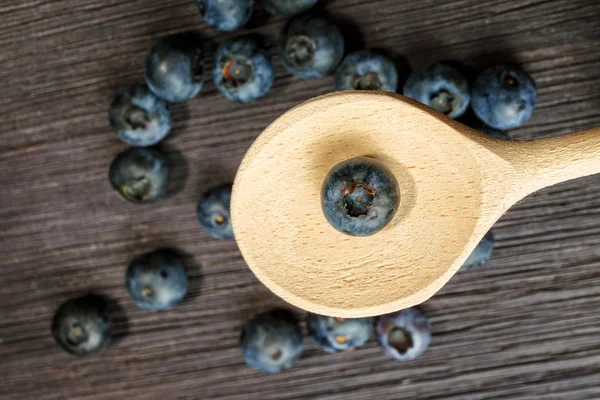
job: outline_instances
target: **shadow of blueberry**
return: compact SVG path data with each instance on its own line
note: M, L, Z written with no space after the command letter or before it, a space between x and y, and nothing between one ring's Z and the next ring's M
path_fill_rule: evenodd
M318 11L318 15L328 18L336 24L344 38L345 48L344 54L346 55L352 52L365 49L365 42L364 35L359 27L355 22L340 16L331 16L325 11Z
M100 351L109 346L114 340L115 310L107 297L93 293L89 293L81 296L70 298L59 305L52 319L51 332L55 342L65 351L76 356L83 357Z
M249 21L245 24L244 29L252 29L257 28L267 23L272 17L265 9L262 3L263 2L259 0L254 3L252 15Z
M457 119L457 121L465 125L470 127L474 125L474 124L478 122L478 119L471 108L470 106L465 113Z
M200 262L196 260L195 256L182 250L171 248L167 250L174 252L180 259L185 269L188 280L188 290L183 302L187 302L200 296L203 278L202 271L202 266Z
M167 159L167 164L169 168L169 182L167 188L167 197L173 197L185 188L189 174L189 165L184 153L173 146L166 143L162 143L157 146L157 149L165 155Z
M233 182L237 171L237 163L226 162L222 162L222 160L216 159L211 160L206 160L204 163L195 165L199 170L197 174L196 173L198 179L191 184L196 185L196 189L194 192L197 200L199 200L208 189L227 183Z
M129 320L123 307L117 300L109 296L103 296L107 304L108 311L111 316L113 328L112 329L112 343L117 344L129 334L130 330Z
M262 33L258 32L252 32L243 36L249 38L255 41L260 49L268 49L271 53L271 57L274 58L276 55L276 45L270 42L269 38Z
M190 116L189 107L187 103L177 103L169 105L170 109L172 118L172 126L171 131L164 140L171 140L177 137L187 131Z

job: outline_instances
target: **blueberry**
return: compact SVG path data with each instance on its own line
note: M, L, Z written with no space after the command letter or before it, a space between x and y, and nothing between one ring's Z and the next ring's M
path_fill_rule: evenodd
M468 126L474 129L496 138L506 140L512 140L507 132L493 128L479 120L475 119L476 120L469 123L468 122Z
M301 13L306 11L314 6L317 2L317 0L263 0L262 4L265 10L271 14L277 16L293 16Z
M386 355L397 360L405 361L412 360L418 357L429 347L431 340L431 329L427 318L420 310L413 308L409 308L395 313L384 315L379 317L376 325L376 330L380 344Z
M334 70L342 59L344 51L344 39L336 25L325 19L317 16L305 15L290 20L283 29L280 37L278 50L280 59L285 68L294 75L303 78L315 78L325 76Z
M166 195L169 178L169 173L166 157L157 150L150 148L130 148L117 155L117 156L110 165L109 176L110 181L114 189L127 200L136 203L145 203L154 201Z
M157 96L169 102L182 102L194 98L200 91L203 85L202 49L197 35L191 32L185 32L163 37L157 40L147 53L145 68L145 79L148 86Z
M96 352L107 346L111 340L112 323L109 313L109 308L106 301L103 297L95 295L88 295L76 298L67 301L60 306L53 317L51 330L54 340L66 351L74 355L83 356Z
M405 84L403 90L403 95L418 101L452 118L456 118L462 115L467 110L470 100L470 88L467 80L460 72L450 65L440 63L425 65L416 70L408 79Z
M530 118L537 103L537 92L535 84L530 75L514 64L504 64L491 67L483 71L475 80L472 91L472 107L474 112L484 123L496 129L507 130L519 127Z
M185 269L180 258L174 251L162 249L139 255L129 265L126 274L126 286L130 296L138 308L153 311L167 311L183 300L188 288L188 282Z
M240 340L242 355L247 365L260 372L275 373L291 368L300 357L303 350L303 336L299 325L295 317L291 312L284 310L274 310L256 315L243 326Z
M375 90L395 92L397 90L398 78L396 68L393 62L388 58L383 55L373 51L367 50L363 50L348 54L337 69L335 75L335 87L337 91L346 90Z
M219 44L215 54L212 73L215 85L226 98L233 102L249 103L265 95L271 88L274 76L270 53L266 50L260 48L255 40L249 37L238 37Z
M359 347L366 343L370 337L373 331L373 318L340 318L330 317L314 314L307 315L307 323L308 331L313 340L325 351L331 353L340 352Z
M233 31L245 25L249 20L252 14L253 0L196 0L196 3L206 23L220 31Z
M326 218L333 227L341 232L354 236L368 236L377 232L390 222L398 208L400 195L397 181L391 171L374 159L366 157L358 157L341 162L333 167L325 179L321 190L322 208Z
M232 185L226 184L211 189L204 193L197 205L197 218L202 228L214 238L219 239L231 239L234 237L231 224L230 215L230 206Z
M171 116L167 103L153 94L147 86L143 85L136 85L128 88L117 95L112 104L109 111L109 117L112 128L116 131L117 137L127 144L134 146L150 146L155 144L164 139L171 129Z
M489 231L482 239L461 267L461 270L464 270L480 266L486 263L491 257L495 243L495 239L492 231Z

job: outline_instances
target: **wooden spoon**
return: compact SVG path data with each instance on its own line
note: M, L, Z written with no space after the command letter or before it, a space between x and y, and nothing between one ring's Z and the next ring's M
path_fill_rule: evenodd
M243 159L234 183L231 210L234 233L242 253L250 268L265 285L286 301L311 312L338 317L360 317L384 314L421 303L438 291L456 272L484 235L510 206L536 190L564 181L600 172L600 128L576 134L533 141L502 141L473 130L419 103L398 95L379 92L341 92L312 99L289 111L272 123L256 140ZM397 177L401 194L400 207L393 219L384 229L369 237L352 237L335 230L326 220L321 208L321 186L327 173L336 163L358 156L371 156L383 162Z

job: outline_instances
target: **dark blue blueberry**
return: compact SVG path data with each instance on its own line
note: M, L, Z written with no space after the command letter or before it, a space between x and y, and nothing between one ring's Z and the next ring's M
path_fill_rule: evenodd
M110 108L109 113L110 122L119 139L128 144L134 146L150 146L155 144L164 139L171 129L171 116L167 103L153 94L147 86L143 85L139 85L129 87L118 95L114 100Z
M234 237L230 217L230 206L232 185L226 184L211 189L204 194L197 205L197 218L202 228L214 238L219 239L231 239Z
M233 31L245 25L249 20L252 14L253 0L195 0L198 8L206 23L220 31Z
M157 40L147 53L145 68L145 79L148 86L157 96L169 102L182 102L194 98L200 91L203 85L202 49L198 36L191 31L163 37Z
M109 308L106 301L103 297L95 295L87 295L82 297L72 299L67 301L60 306L54 315L51 328L54 339L64 350L72 354L80 356L84 356L100 350L110 344L111 338L112 322L109 314Z
M126 286L130 296L138 308L153 311L167 311L182 301L187 292L188 282L185 269L180 258L173 250L156 250L136 257L129 265L126 274Z
M232 102L248 103L265 95L271 88L274 76L270 53L266 50L260 48L255 40L249 37L239 37L224 42L219 45L214 56L212 75L216 86L223 95Z
M312 7L317 3L317 0L263 0L262 4L265 10L271 14L277 16L291 16L299 14L306 11Z
M276 310L256 315L243 326L240 340L242 355L247 365L260 372L271 373L277 373L292 367L300 357L303 350L303 336L299 325L295 317L291 312L284 310Z
M403 95L418 101L446 115L451 118L456 118L462 115L467 109L470 102L470 88L467 80L460 72L450 65L440 63L425 65L416 70L409 78L406 82L403 89Z
M329 317L310 313L307 317L307 323L308 331L313 340L325 351L331 353L339 352L360 347L368 341L373 331L374 318L341 318Z
M431 340L431 330L429 322L427 318L422 312L415 308L409 308L395 313L384 315L379 317L376 325L376 330L380 344L383 349L385 354L394 359L404 361L412 360L418 357L429 347Z
M374 159L366 157L358 157L344 161L334 166L325 179L322 188L322 208L326 218L335 229L352 236L367 236L376 233L390 222L398 208L400 200L400 194L398 184L393 174L379 162Z
M127 200L136 203L145 203L154 201L166 195L169 178L169 171L166 157L157 150L150 148L130 148L117 155L110 166L109 175L109 179L114 189Z
M461 267L461 270L464 270L480 266L486 263L491 257L495 243L495 239L492 231L489 231L478 244Z
M511 140L511 139L508 133L491 127L490 126L475 118L474 120L467 125L474 129L496 138L506 140Z
M396 68L394 64L390 59L383 55L369 50L363 50L348 54L337 69L335 75L335 89L339 91L344 90L375 90L395 92L397 90L398 78Z
M344 51L344 39L336 25L325 19L317 16L305 15L290 20L284 28L280 36L278 52L281 62L288 71L296 76L303 78L315 78L325 76L334 70L342 59Z
M472 108L479 119L493 128L501 130L508 130L521 126L530 118L537 103L537 90L534 82L530 75L514 64L506 64L491 67L483 71L475 80L472 91Z

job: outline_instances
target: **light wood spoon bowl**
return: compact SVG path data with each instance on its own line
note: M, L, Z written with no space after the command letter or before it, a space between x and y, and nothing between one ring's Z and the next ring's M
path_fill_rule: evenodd
M423 105L399 95L379 92L340 92L313 99L287 112L270 125L256 140L243 159L234 183L231 207L231 215L235 236L244 258L255 275L269 288L286 301L311 312L338 317L359 317L381 315L421 303L438 291L457 271L484 235L509 207L532 192L560 182L600 172L600 128L565 136L533 141L502 141L473 130ZM371 156L383 162L394 174L399 184L401 196L399 209L386 227L372 236L354 237L337 231L326 220L321 207L321 188L325 177L332 167L340 162L358 156Z

